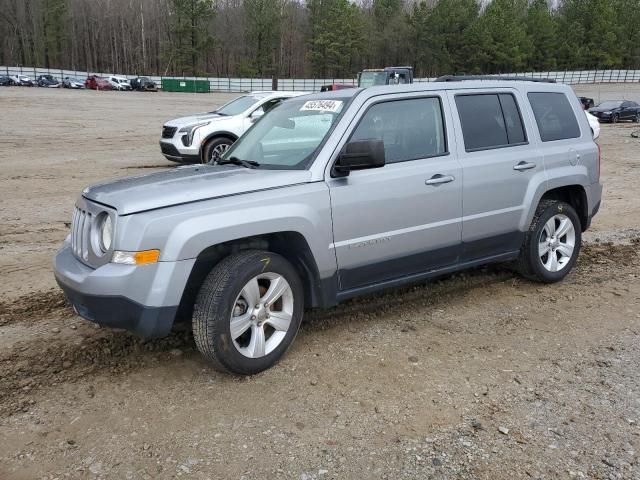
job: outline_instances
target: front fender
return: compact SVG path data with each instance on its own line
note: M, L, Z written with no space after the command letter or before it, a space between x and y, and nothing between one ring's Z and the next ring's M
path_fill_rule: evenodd
M328 186L323 182L313 182L185 204L118 218L117 248L123 250L138 250L157 249L161 251L160 261L173 261L197 258L200 253L211 246L243 238L285 231L296 232L304 237L316 261L321 279L332 275L337 268L335 256L329 247L332 241L331 213Z

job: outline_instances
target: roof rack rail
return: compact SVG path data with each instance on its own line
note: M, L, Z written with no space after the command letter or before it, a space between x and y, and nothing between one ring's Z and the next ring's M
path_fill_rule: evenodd
M539 78L520 76L503 76L481 75L446 75L438 77L435 81L438 82L464 81L469 80L483 80L506 81L526 81L544 83L556 83L556 79L544 78Z

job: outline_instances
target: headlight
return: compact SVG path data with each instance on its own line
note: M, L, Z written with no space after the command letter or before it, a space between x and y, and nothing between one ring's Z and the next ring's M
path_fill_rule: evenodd
M195 131L199 128L207 125L211 122L208 121L204 121L206 122L201 122L185 126L180 129L179 132L183 133L187 133L188 139L187 145L185 146L191 145Z
M101 223L100 230L100 246L103 252L107 252L111 249L112 245L113 237L113 224L110 215L106 214L105 215L104 219Z
M602 114L609 115L613 112L609 111L605 111L606 112L602 112L604 113Z

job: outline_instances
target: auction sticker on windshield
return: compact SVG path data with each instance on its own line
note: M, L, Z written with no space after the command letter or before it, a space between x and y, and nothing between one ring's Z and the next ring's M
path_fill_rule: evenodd
M340 111L344 102L337 100L315 100L313 101L308 101L304 103L300 110L303 111L316 111L331 112L335 113Z

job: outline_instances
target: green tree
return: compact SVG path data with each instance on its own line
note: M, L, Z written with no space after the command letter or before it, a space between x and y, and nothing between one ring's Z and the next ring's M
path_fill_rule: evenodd
M44 49L44 61L47 68L61 64L61 56L64 50L67 38L66 33L66 26L68 10L67 0L44 0L43 11Z
M528 64L528 68L532 70L546 71L555 69L557 65L556 57L558 44L556 19L551 10L547 0L532 0L527 11L526 24L526 30L531 42L531 50Z
M613 4L616 11L616 23L619 25L621 38L620 37L623 58L621 66L625 68L631 68L640 66L640 1L636 0L614 0Z
M562 51L565 56L564 62L567 68L611 68L622 64L624 56L623 47L625 43L622 37L623 31L619 23L620 13L616 11L616 6L622 4L616 0L565 0L561 8L563 29L563 33L567 32ZM576 52L572 62L567 61L570 57L572 49Z
M514 72L521 71L526 68L531 50L531 43L524 27L527 9L527 0L493 0L486 9L474 26L481 31L474 32L479 42L477 46L479 55L486 63L487 73Z
M428 3L424 1L415 6L410 21L414 29L417 49L416 62L416 68L420 71L429 75L435 75L456 73L466 70L468 60L465 50L466 33L478 19L479 7L475 0L440 0L434 7L430 7Z
M368 48L373 48L373 58L377 65L369 65L372 67L380 67L396 65L406 62L407 55L406 40L406 33L408 29L407 19L402 13L403 2L400 0L373 0L373 27Z
M196 76L200 70L198 68L200 59L205 58L207 54L213 47L213 37L208 33L207 24L213 18L215 13L213 0L171 0L170 23L170 31L171 37L169 59L175 65L174 69L183 73L187 71Z
M363 31L359 8L356 4L351 3L347 0L312 0L308 4L310 19L313 25L309 42L309 55L313 74L324 78L329 77L340 78L352 75L354 71L354 61L363 46Z
M410 45L412 62L418 76L431 74L434 71L440 71L440 65L437 65L434 59L434 54L432 42L433 38L430 21L432 8L426 1L420 1L414 5L413 9L409 17L408 22L412 32Z
M244 0L245 26L245 32L246 48L249 54L253 71L262 77L276 73L279 56L278 52L280 44L280 25L282 4L281 0Z

